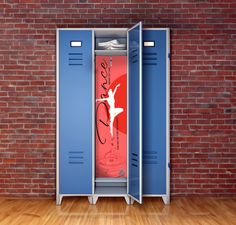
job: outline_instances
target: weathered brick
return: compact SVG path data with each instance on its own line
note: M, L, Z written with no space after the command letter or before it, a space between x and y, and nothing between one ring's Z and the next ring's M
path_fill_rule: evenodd
M56 86L55 75L55 29L61 27L130 27L141 19L144 23L144 27L171 27L171 161L172 165L171 178L171 193L175 195L236 196L236 157L235 153L236 145L236 97L235 88L236 84L235 17L234 13L236 8L235 1L187 2L181 2L146 0L127 1L95 0L67 0L63 2L59 0L44 1L24 0L19 4L12 0L8 0L8 4L0 4L0 12L2 16L0 20L0 165L0 196L53 196L55 192L55 133L56 105L55 90Z

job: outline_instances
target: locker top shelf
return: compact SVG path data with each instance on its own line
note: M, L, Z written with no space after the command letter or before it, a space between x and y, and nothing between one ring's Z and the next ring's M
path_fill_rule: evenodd
M95 50L95 54L97 55L101 55L104 56L106 55L109 56L122 55L124 55L122 56L127 55L127 50Z
M105 182L110 182L114 183L115 181L115 183L120 182L127 182L127 178L97 178L96 177L95 182L102 182L100 183L104 182L107 183Z

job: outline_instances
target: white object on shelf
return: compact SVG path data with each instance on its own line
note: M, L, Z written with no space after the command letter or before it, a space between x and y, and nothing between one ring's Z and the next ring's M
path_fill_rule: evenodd
M119 41L115 39L110 41L104 42L100 42L99 41L98 46L108 50L120 50L125 48L126 46L125 44L121 44L118 42Z

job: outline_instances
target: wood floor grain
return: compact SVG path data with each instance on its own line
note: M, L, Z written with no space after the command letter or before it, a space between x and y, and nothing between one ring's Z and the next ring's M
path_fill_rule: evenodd
M144 205L135 204L130 206L126 204L123 198L100 198L96 205L90 205L86 197L80 197L76 198L64 198L62 206L56 206L54 200L48 199L0 199L0 225L39 225L43 224L58 225L117 225L190 225L194 224L201 225L236 225L236 199L198 198L174 198L169 206L165 206L160 198L144 198Z

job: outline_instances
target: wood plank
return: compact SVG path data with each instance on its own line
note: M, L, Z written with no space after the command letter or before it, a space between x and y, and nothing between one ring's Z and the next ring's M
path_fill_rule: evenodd
M44 224L57 225L69 225L73 224L86 225L133 225L191 225L193 224L202 225L206 224L211 225L236 225L236 199L224 198L190 198L185 197L181 198L173 198L170 205L164 205L161 198L144 198L144 204L140 205L136 203L127 206L123 198L100 198L96 205L90 205L86 197L78 197L74 198L68 197L63 199L62 206L56 206L54 199L0 199L0 225L40 225Z

